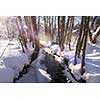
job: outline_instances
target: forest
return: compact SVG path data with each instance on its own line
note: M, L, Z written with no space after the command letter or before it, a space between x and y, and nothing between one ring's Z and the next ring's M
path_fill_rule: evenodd
M0 16L0 83L99 83L100 81L100 16Z

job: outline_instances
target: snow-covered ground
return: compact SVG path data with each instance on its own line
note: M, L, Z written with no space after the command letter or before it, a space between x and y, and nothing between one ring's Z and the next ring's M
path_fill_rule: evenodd
M86 81L89 82L100 82L100 41L98 40L96 44L89 44L87 45L86 56Z
M14 40L9 42L8 40L0 40L0 82L13 82L13 79L18 76L19 72L23 69L24 65L29 63L29 57L34 49L28 43L29 49L30 50L26 50L26 53L22 53L20 45L18 41ZM86 79L86 82L100 82L100 41L98 40L96 44L87 43L86 56L86 62L85 71L86 71L84 75L83 76L84 79ZM43 61L45 55L43 49L40 49L40 51L38 57L35 61L33 61L32 65L29 69L27 74L23 75L23 77L16 82L21 83L27 82L32 83L44 82L48 82L52 79L50 79L50 75L46 72L46 66L43 65L45 64L41 64L41 58ZM69 51L67 48L67 46L65 50L63 53L60 53L67 58L68 59L69 59L70 64L73 64L74 60L74 56L75 52L72 50L73 51ZM75 65L70 65L70 69L71 67L73 70L74 75L79 79L80 77L79 71L80 67L80 63L81 61L82 60L78 59L78 65L74 66ZM53 46L55 45L51 46L51 50L59 54L59 47L57 45ZM4 49L6 51L3 53ZM43 43L42 41L41 43ZM73 46L73 43L72 44ZM74 49L74 46L73 47Z
M83 77L86 81L87 82L100 82L100 40L99 37L96 44L93 44L89 42L87 45L86 52L86 59L85 74L83 76ZM68 59L69 59L70 66L69 66L73 71L73 72L77 79L80 79L81 76L80 71L81 66L80 62L81 64L81 59L77 58L78 64L76 65L74 65L74 58L75 52L74 50L70 51L67 49L63 51L63 53L60 54L61 57L61 55L62 54L62 57L63 56ZM51 50L52 50L59 55L58 51L59 53L60 51L59 46L57 45L53 45L52 47L51 45ZM67 74L68 76L68 73Z
M0 63L1 61L0 68L0 82L13 82L14 77L17 77L18 76L20 71L22 71L22 70L24 66L24 65L29 63L28 58L26 55L27 54L22 53L21 50L20 46L18 42L14 40L9 42L10 41L5 40L4 41L0 41Z
M38 81L36 75L35 69L32 67L28 70L28 73L24 75L22 75L24 76L15 82L17 83L37 83Z
M85 69L85 75L84 73L83 77L86 81L88 83L92 82L92 83L96 82L94 83L100 82L100 42L99 38L96 44L93 44L89 42L88 44L87 44L85 62L86 62ZM80 66L81 61L82 60L78 59L77 58L78 64L74 66L73 63L74 65L74 59L75 51L70 51L66 53L65 56L68 60L69 58L69 62L71 63L70 67L74 67L72 68L73 70L74 75L78 78L76 79L78 79L80 75L78 70L80 70L80 68L81 64Z
M8 40L3 40L1 41L0 42L0 82L13 82L13 79L19 75L19 72L21 72L25 64L29 64L29 57L32 53L34 49L32 48L30 44L28 44L28 48L30 49L26 50L26 53L22 53L22 52L19 42L14 40L9 42ZM48 82L50 79L50 77L45 70L46 67L42 64L40 64L41 59L45 58L44 57L43 51L41 48L37 59L33 62L31 67L29 69L27 74L23 75L24 76L15 82L20 83L33 83L44 82ZM4 50L4 54L3 52Z

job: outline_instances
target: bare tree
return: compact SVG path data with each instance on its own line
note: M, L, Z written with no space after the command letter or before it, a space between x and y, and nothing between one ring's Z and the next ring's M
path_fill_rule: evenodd
M44 17L44 23L45 31L45 35L48 31L47 22L47 19L45 15Z
M38 32L36 22L36 16L31 16L32 24L31 22L32 27L31 25L32 29L32 30L34 34L34 50L31 56L31 60L30 63L32 63L37 57L39 52L40 46L38 35Z
M86 49L87 39L89 31L89 22L90 16L82 16L81 25L80 29L80 33L76 47L75 58L75 64L77 64L77 59L76 61L77 54L79 56L81 52L82 49L82 57L81 70L80 71L82 76L84 74L85 68L84 70L85 64L85 53Z
M90 40L92 43L96 43L97 38L100 34L100 17L95 16L92 21L91 26L90 24L89 35ZM95 35L92 34L96 33L95 34ZM91 31L92 29L92 33Z
M71 45L70 45L72 37L72 32L74 24L74 16L69 16L68 19L66 29L67 27L67 41L69 46L69 50L71 50Z
M40 31L40 16L38 16L38 31Z

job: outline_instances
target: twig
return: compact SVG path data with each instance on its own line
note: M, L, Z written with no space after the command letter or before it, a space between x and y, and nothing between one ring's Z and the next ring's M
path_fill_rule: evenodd
M1 59L4 54L6 50L9 45L9 42L3 51L0 57Z

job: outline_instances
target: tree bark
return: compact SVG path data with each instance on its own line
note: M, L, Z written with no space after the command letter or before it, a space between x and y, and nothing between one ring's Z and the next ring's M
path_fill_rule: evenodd
M40 45L38 36L38 32L36 22L36 17L35 16L31 16L32 24L32 29L34 33L34 50L31 56L31 59L30 64L38 57L40 46L38 45Z
M75 55L75 59L74 63L76 66L77 62L77 58L76 60L77 55L79 55L80 48L79 44L80 45L82 35L83 29L84 17L82 15L81 21L80 32L77 43L76 48Z
M23 53L25 53L24 46L23 48L22 36L21 30L20 30L17 19L16 18L16 23L18 31L19 32L18 39L21 45Z
M81 71L80 70L81 74L82 75L83 75L85 71L85 67L84 69L85 65L85 54L87 41L87 38L89 30L89 20L90 16L85 16L85 24L84 28L85 26L84 31L84 35L83 48L82 58Z

